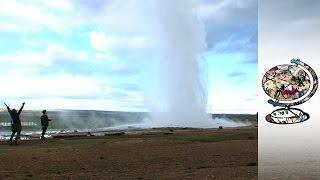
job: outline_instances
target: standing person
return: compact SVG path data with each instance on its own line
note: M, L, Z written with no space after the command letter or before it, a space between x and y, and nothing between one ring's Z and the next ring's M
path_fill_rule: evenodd
M51 119L49 119L47 115L47 111L45 110L42 111L43 115L41 116L41 120L42 132L41 139L44 139L44 136L46 132L47 128L49 124L49 121L51 121Z
M10 145L14 144L17 145L17 141L20 139L20 135L22 127L21 126L21 122L20 115L22 111L25 104L25 102L23 102L21 107L18 113L16 109L12 109L12 111L6 103L4 103L7 108L8 111L12 120L12 126L11 124L12 132L9 142ZM13 142L13 138L16 133L18 133L17 134L14 141Z

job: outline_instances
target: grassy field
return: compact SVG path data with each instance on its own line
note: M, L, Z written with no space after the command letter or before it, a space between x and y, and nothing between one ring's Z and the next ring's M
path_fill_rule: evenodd
M164 129L155 133L143 133L127 135L119 135L96 137L82 137L50 139L43 142L39 140L30 140L21 142L19 146L8 146L5 141L0 143L0 179L241 179L245 180L250 179L257 179L257 127L246 127L248 128L222 129L176 129L172 131Z

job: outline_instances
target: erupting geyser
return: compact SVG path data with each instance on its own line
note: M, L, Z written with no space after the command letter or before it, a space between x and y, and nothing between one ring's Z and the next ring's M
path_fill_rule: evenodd
M175 126L198 127L212 127L212 122L206 112L206 102L207 98L201 80L205 75L201 77L199 70L199 63L197 61L205 49L205 33L203 25L198 19L193 10L192 1L186 1L157 1L154 14L155 18L154 20L158 23L156 28L153 32L153 37L157 38L155 46L158 61L156 67L157 70L151 94L150 107L152 118L152 126Z

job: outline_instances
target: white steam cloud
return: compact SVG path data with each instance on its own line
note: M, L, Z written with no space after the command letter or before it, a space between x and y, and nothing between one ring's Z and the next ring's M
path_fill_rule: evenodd
M201 77L199 71L199 64L198 60L205 49L205 36L204 25L198 19L193 10L193 5L192 1L155 1L153 14L156 24L152 30L152 35L154 44L154 51L157 62L155 68L157 69L152 86L148 88L149 94L149 106L152 113L152 117L151 126L177 126L200 127L207 127L212 125L206 112L206 93L200 80L206 76Z

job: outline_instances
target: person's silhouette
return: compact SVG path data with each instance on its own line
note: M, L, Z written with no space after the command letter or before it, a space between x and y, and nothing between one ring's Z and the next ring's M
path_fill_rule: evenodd
M49 121L51 121L51 119L49 119L47 115L47 111L45 110L42 111L43 115L41 116L41 120L42 132L41 139L44 139L44 136L48 127L49 123Z
M6 103L4 103L7 108L8 111L12 120L12 126L11 124L12 133L9 142L10 145L15 144L16 146L18 142L17 142L20 138L21 128L22 130L21 123L20 115L22 111L25 104L25 102L23 102L21 107L18 113L16 109L12 109L12 111ZM13 138L16 133L17 133L16 137L15 138L13 142Z

